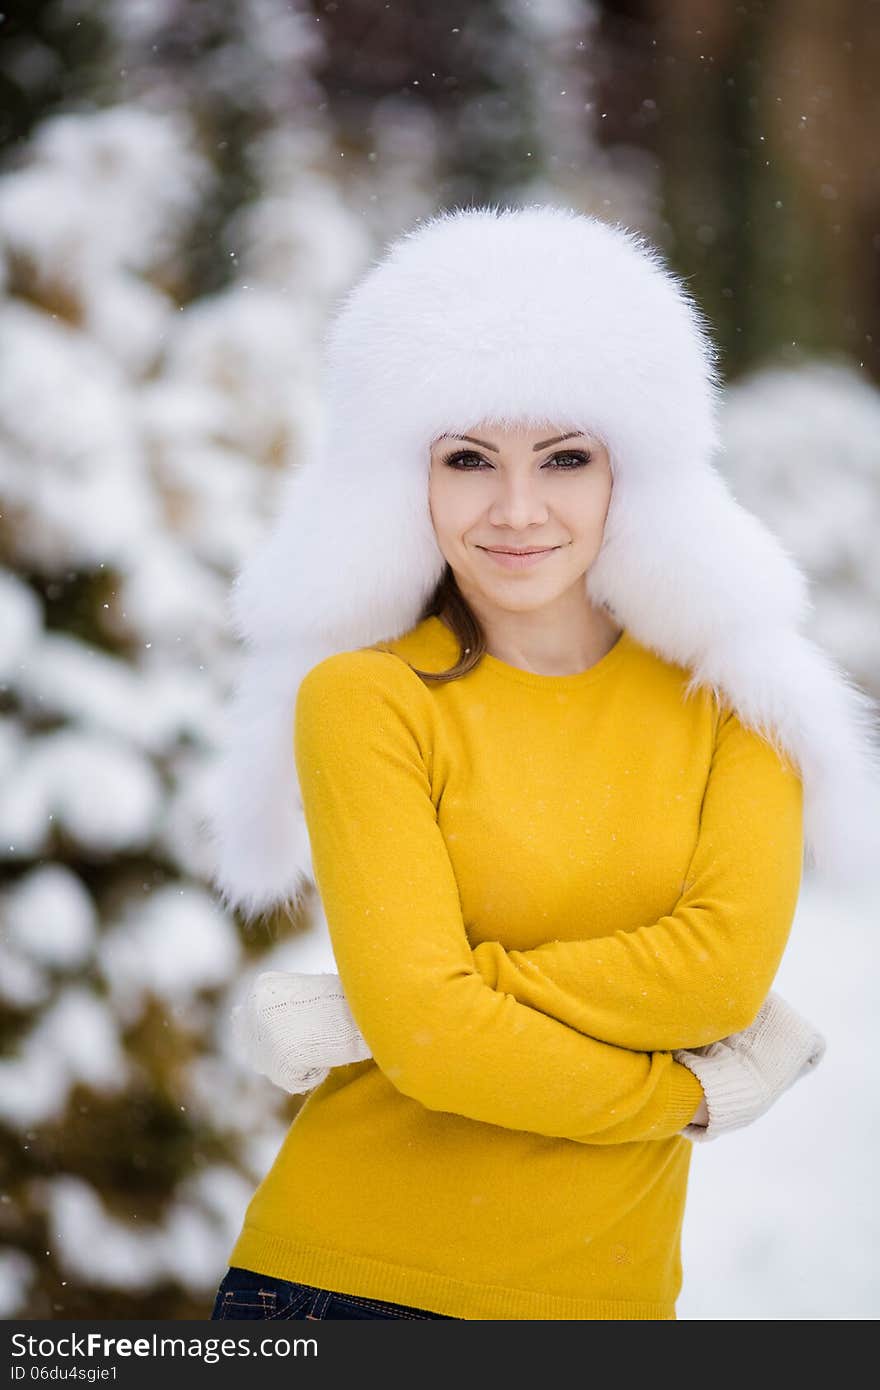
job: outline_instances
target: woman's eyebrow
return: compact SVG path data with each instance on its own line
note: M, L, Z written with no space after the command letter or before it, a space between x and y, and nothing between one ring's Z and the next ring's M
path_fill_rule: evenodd
M533 446L533 451L537 451L556 443L561 442L568 439L582 437L581 432L576 431L543 441Z
M568 439L582 437L580 431L567 434L539 442L533 446L533 451L538 451L551 445ZM438 438L457 438L473 443L495 452L500 452L497 447L471 436L465 435L454 436L442 435Z

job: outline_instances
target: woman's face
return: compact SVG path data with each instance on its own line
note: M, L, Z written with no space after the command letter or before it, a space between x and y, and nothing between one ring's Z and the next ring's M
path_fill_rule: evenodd
M438 543L465 598L481 611L494 606L511 611L535 610L553 602L577 584L585 595L583 578L600 550L614 480L607 450L594 435L580 434L560 439L569 432L550 423L538 429L502 428L486 422L472 426L464 436L442 435L431 444L430 511ZM506 559L491 552L501 549L523 551L548 548L548 553L530 561Z

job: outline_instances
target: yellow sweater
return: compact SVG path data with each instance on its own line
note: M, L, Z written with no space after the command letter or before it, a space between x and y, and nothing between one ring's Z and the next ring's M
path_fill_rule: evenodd
M682 694L689 675L624 633L590 670L567 676L533 675L488 655L465 678L429 687L405 664L441 671L455 660L458 643L439 618L429 618L394 643L330 656L307 673L296 700L293 745L316 873L344 992L374 1058L336 1069L308 1095L247 1212L229 1263L275 1276L471 1319L673 1319L682 1280L680 1240L692 1144L680 1134L703 1098L699 1081L669 1053L719 1039L751 1023L773 982L793 924L802 868L802 783L795 769L706 690Z

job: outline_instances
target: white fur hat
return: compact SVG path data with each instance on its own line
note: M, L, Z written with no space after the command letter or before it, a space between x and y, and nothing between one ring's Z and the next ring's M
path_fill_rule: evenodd
M726 697L743 720L793 758L804 780L806 849L812 868L845 881L873 870L880 857L880 771L874 704L800 628L811 611L806 578L775 536L737 502L711 460L719 446L717 357L701 312L652 247L635 233L566 208L535 206L466 208L437 214L397 239L343 299L325 343L325 422L319 443L285 482L278 519L233 586L233 623L245 645L238 687L230 706L210 824L214 881L225 902L251 917L282 904L295 908L314 875L292 752L292 716L299 681L326 655L398 637L416 625L445 568L428 508L429 442L443 432L464 433L480 421L555 425L597 433L609 449L614 483L602 547L584 582L591 601L607 607L638 641L693 673L689 689L705 684Z

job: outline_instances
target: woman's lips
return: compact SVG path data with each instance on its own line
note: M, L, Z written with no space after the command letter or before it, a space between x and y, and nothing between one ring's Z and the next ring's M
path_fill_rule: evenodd
M514 553L499 551L483 547L478 547L494 561L503 567L512 570L531 568L555 552L560 547L555 547L532 551Z

